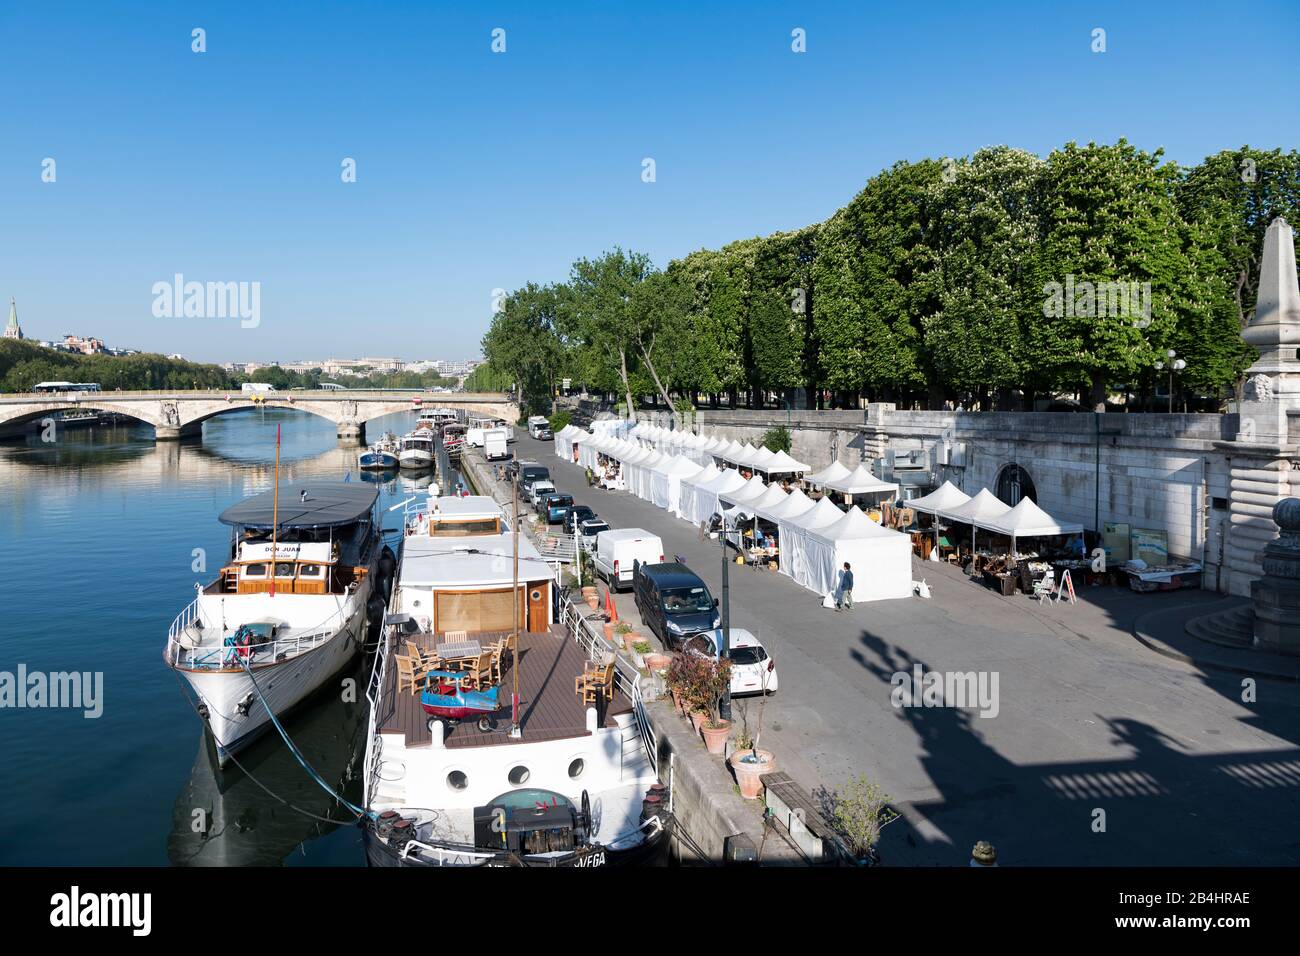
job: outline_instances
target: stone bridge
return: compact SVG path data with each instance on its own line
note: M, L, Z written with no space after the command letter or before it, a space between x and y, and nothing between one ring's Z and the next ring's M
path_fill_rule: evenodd
M83 392L40 394L14 394L0 396L0 433L16 432L27 423L62 412L85 410L117 413L154 426L156 440L173 440L200 433L203 421L227 412L254 407L292 408L333 421L339 439L363 440L367 421L390 414L442 407L499 417L513 423L520 417L518 405L500 393L430 392L375 390L274 391L255 396L237 391L179 391Z

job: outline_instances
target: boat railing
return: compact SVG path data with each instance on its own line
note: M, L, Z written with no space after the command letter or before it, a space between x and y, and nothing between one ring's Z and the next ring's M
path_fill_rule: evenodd
M632 703L632 711L638 734L658 778L659 774L659 750L657 736L647 714L641 690L640 675L604 638L591 618L582 615L575 604L565 599L561 604L561 622L592 661L607 661L612 659L615 665L614 680L615 688Z
M405 844L398 855L404 863L416 849L431 858L440 866L462 866L488 863L492 861L506 862L511 859L511 855L500 851L486 851L455 844L432 844L416 840L412 840ZM662 831L664 824L659 815L653 815L627 831L606 842L601 846L612 847L631 839L644 831L649 838ZM516 866L519 861L515 858Z
M328 618L310 630L300 630L285 636L277 636L272 640L238 646L225 644L225 638L236 632L223 630L223 643L184 647L179 638L188 626L199 619L197 598L176 617L169 629L167 659L171 665L190 670L242 670L246 662L250 665L277 662L294 657L318 647L337 634L340 620L345 620L350 611L344 603Z
M381 719L379 708L383 684L389 659L389 644L396 630L396 625L387 625L386 631L379 640L371 674L371 679L366 691L366 698L368 706L368 737L365 763L367 775L365 797L368 805L372 802L379 783L379 773L382 762L383 741L377 730Z

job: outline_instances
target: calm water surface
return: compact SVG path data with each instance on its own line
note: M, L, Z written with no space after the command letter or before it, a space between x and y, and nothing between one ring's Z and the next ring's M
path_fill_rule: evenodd
M117 427L59 433L57 442L0 442L0 670L103 672L103 714L87 720L80 710L0 708L0 865L199 865L262 864L361 865L360 835L346 812L316 786L272 732L239 757L252 779L234 767L217 774L205 746L201 724L162 657L168 626L193 596L194 582L209 580L228 554L230 530L215 519L230 503L272 487L276 424L282 425L282 479L376 480L383 506L400 502L427 484L428 478L362 474L357 467L358 449L339 447L330 422L293 410L250 410L225 414L206 423L202 440L155 444L149 427ZM286 729L313 765L352 801L360 801L359 757L365 725L364 703L346 703L333 683L286 722ZM369 435L410 430L413 414L370 422ZM350 674L363 689L365 662L359 659ZM195 570L197 548L205 554L207 571ZM400 527L400 512L387 514L386 526ZM195 822L207 819L207 833L196 832Z

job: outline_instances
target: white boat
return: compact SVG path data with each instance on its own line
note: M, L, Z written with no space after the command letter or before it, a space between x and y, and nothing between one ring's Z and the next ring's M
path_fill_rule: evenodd
M401 440L398 456L400 465L404 467L429 467L433 465L435 460L435 441L432 433L419 430L404 436Z
M590 866L658 863L667 851L669 816L634 675L597 662L600 646L576 618L555 619L551 597L556 573L529 542L512 534L502 509L489 497L431 498L427 508L406 518L403 552L367 696L370 706L365 763L363 839L371 866ZM413 686L398 677L414 646L422 654L442 653L446 658ZM575 680L591 667L605 689L589 703L575 694ZM468 670L458 670L452 654L468 654Z
M364 643L367 623L381 621L386 594L396 562L393 553L382 546L375 510L379 490L364 482L312 482L288 484L235 504L220 515L220 520L234 529L231 556L210 584L196 587L198 597L178 615L170 628L164 654L167 664L182 675L196 695L215 742L221 764L271 724L268 708L277 718L324 684Z
M400 462L399 455L400 446L395 434L387 433L378 441L371 445L368 451L361 454L359 462L361 468L369 470L381 470L398 467Z

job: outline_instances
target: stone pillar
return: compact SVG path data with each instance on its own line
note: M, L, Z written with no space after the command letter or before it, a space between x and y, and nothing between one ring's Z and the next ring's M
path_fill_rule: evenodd
M1254 646L1262 651L1300 657L1300 499L1288 497L1277 503L1273 510L1273 520L1281 530L1280 536L1263 548L1263 577L1253 582L1250 589L1254 607Z
M861 453L861 463L869 466L872 461L885 457L886 450L889 439L887 428L889 415L897 409L895 403L868 403L866 411L866 423L863 430L863 443Z
M158 425L160 426L155 426L155 441L179 441L182 436L180 427Z
M337 425L336 434L341 444L363 443L365 439L365 428L364 423L358 420L358 407L356 401L349 400L341 403L341 419Z
M1239 429L1235 441L1215 443L1229 458L1231 470L1230 507L1226 559L1229 593L1241 596L1250 595L1252 582L1264 572L1263 549L1277 534L1272 511L1279 500L1291 494L1291 470L1297 451L1292 439L1290 420L1300 413L1300 284L1297 280L1293 232L1284 219L1278 218L1269 226L1264 239L1258 296L1254 316L1242 334L1244 340L1259 350L1260 358L1248 369L1245 396L1238 409Z

